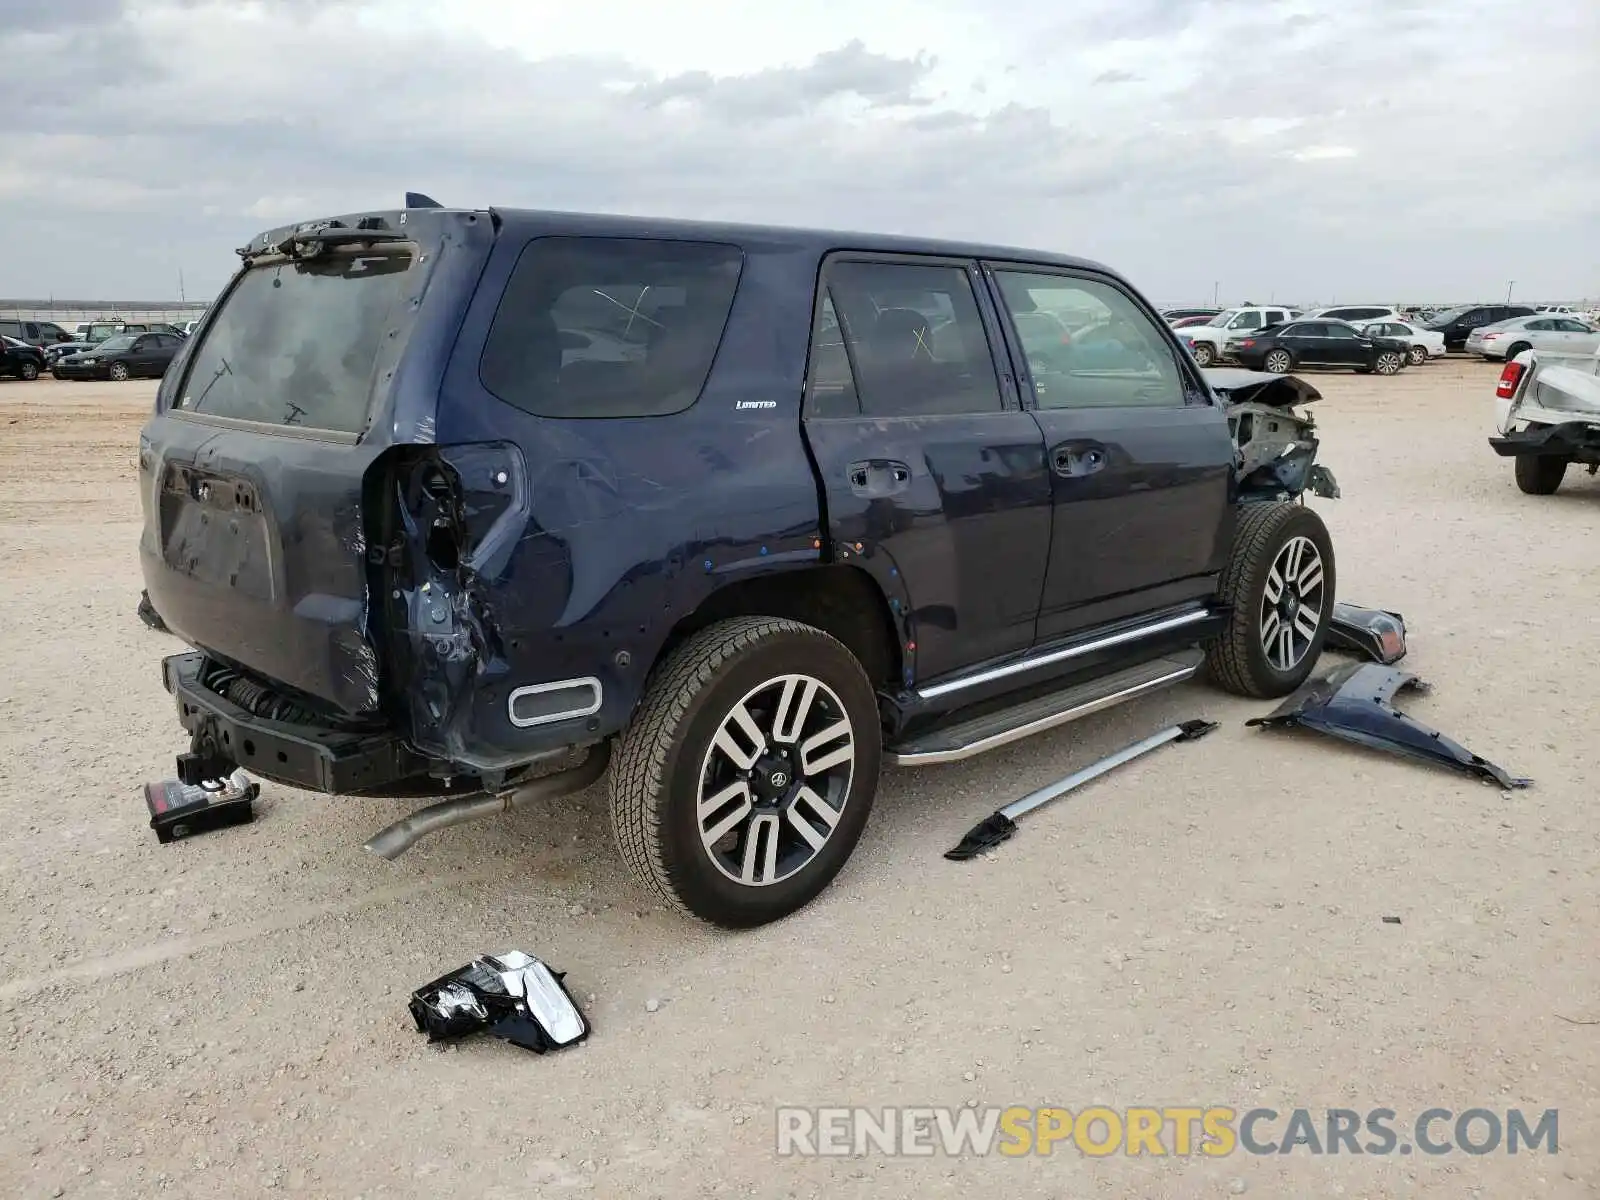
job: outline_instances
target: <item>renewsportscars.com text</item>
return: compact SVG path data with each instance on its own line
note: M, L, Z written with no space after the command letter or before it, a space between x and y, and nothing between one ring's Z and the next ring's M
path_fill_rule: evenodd
M1091 1156L1226 1156L1241 1152L1252 1155L1413 1155L1559 1153L1558 1109L1546 1109L1532 1117L1520 1110L1430 1108L1407 1120L1391 1109L1235 1109L1221 1106L1112 1108L1096 1106L1075 1111L1058 1107L948 1108L785 1107L777 1109L776 1150L780 1156L922 1156L1049 1155L1059 1150Z

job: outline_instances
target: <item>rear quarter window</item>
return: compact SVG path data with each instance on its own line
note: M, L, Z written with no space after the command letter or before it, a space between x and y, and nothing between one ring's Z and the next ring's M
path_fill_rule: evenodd
M550 237L533 240L523 249L499 303L479 364L480 382L497 397L533 415L558 418L612 418L669 415L691 407L703 389L725 329L742 269L744 255L738 247L717 243L622 238Z

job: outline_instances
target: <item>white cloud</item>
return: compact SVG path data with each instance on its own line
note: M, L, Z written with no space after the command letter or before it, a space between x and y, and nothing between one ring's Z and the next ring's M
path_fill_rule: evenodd
M408 187L456 204L599 209L918 232L1054 248L1112 262L1160 300L1249 295L1475 297L1514 273L1528 293L1564 299L1600 289L1589 273L1600 258L1600 113L1592 72L1600 9L1592 0L1460 0L1447 6L1404 0L1090 0L1064 7L1037 0L824 0L784 7L711 0L692 6L612 0L564 6L406 0L91 0L100 12L58 5L53 28L0 29L0 95L31 121L8 134L0 179L0 217L8 237L8 291L126 296L168 290L179 266L193 285L219 286L235 262L231 250L266 224L395 203Z

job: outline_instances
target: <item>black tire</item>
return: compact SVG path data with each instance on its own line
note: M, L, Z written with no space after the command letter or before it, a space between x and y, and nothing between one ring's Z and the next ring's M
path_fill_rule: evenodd
M720 622L692 636L657 666L611 765L610 804L613 829L622 858L645 888L678 910L724 928L750 928L781 919L812 901L833 880L852 852L866 824L877 787L881 760L881 729L874 690L859 662L841 643L817 629L791 620L750 616ZM788 675L803 675L822 683L847 719L855 752L835 822L804 863L774 882L751 885L727 876L702 838L699 805L704 774L713 768L712 747L724 722L755 691ZM796 837L787 812L765 837ZM753 823L728 834L743 839L756 837ZM799 764L788 783L799 788ZM760 813L752 807L744 819L754 821ZM796 738L795 758L804 754Z
M119 362L115 362L110 365L108 373L111 380L119 382L126 381L131 378L131 372L126 364Z
M23 381L30 382L37 380L39 373L37 365L30 361L26 361L20 364L19 371L19 376Z
M1408 351L1408 357L1409 361L1412 366L1418 366L1422 365L1427 361L1428 353L1425 346L1417 345L1412 345Z
M1379 376L1391 376L1396 374L1402 369L1404 358L1398 351L1383 351L1374 360L1373 369Z
M1194 360L1199 367L1206 368L1212 366L1216 358L1216 353L1210 343L1204 342L1197 342L1193 351Z
M1514 458L1514 475L1519 490L1526 494L1543 496L1554 494L1562 483L1569 461L1555 456L1519 455Z
M1213 679L1226 691L1253 698L1274 698L1290 694L1304 682L1314 668L1323 645L1336 596L1336 570L1330 535L1316 512L1300 504L1285 502L1243 504L1228 562L1219 586L1219 598L1233 610L1228 626L1207 649L1207 665ZM1302 602L1315 601L1317 615L1314 629L1298 658L1285 669L1268 657L1265 633L1268 583L1280 556L1300 538L1315 547L1322 568L1319 588L1307 587Z
M1293 358L1289 351L1281 348L1276 348L1268 352L1263 361L1263 369L1269 373L1284 374L1290 371L1293 366Z
M1532 348L1528 343L1516 343L1506 351L1503 361L1509 363L1514 360L1517 355Z

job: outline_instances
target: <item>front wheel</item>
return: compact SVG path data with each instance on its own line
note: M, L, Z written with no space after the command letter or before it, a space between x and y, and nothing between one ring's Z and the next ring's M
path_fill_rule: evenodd
M1212 366L1216 357L1216 352L1210 344L1205 342L1197 342L1194 347L1193 354L1194 360L1199 367L1206 368Z
M1393 351L1386 351L1379 355L1374 364L1374 369L1379 376L1392 376L1399 372L1403 363L1402 355Z
M109 378L114 381L120 382L127 381L130 377L130 372L128 366L124 363L116 362L111 364L109 371Z
M1207 664L1213 678L1227 691L1254 698L1282 697L1294 691L1308 678L1320 653L1334 604L1336 577L1331 539L1318 513L1302 505L1285 502L1244 504L1227 565L1222 576L1219 597L1231 610L1230 624L1207 649Z
M1426 362L1428 356L1428 352L1424 346L1414 345L1408 350L1408 358L1411 366L1419 366Z
M859 840L875 796L881 759L881 733L875 695L862 667L843 645L820 630L789 620L755 617L722 621L692 636L656 669L611 768L611 819L621 856L645 887L679 910L719 926L745 929L778 920L812 901L837 875Z
M1290 371L1292 364L1292 358L1288 351L1276 348L1265 356L1264 367L1267 372L1275 374L1284 374Z

